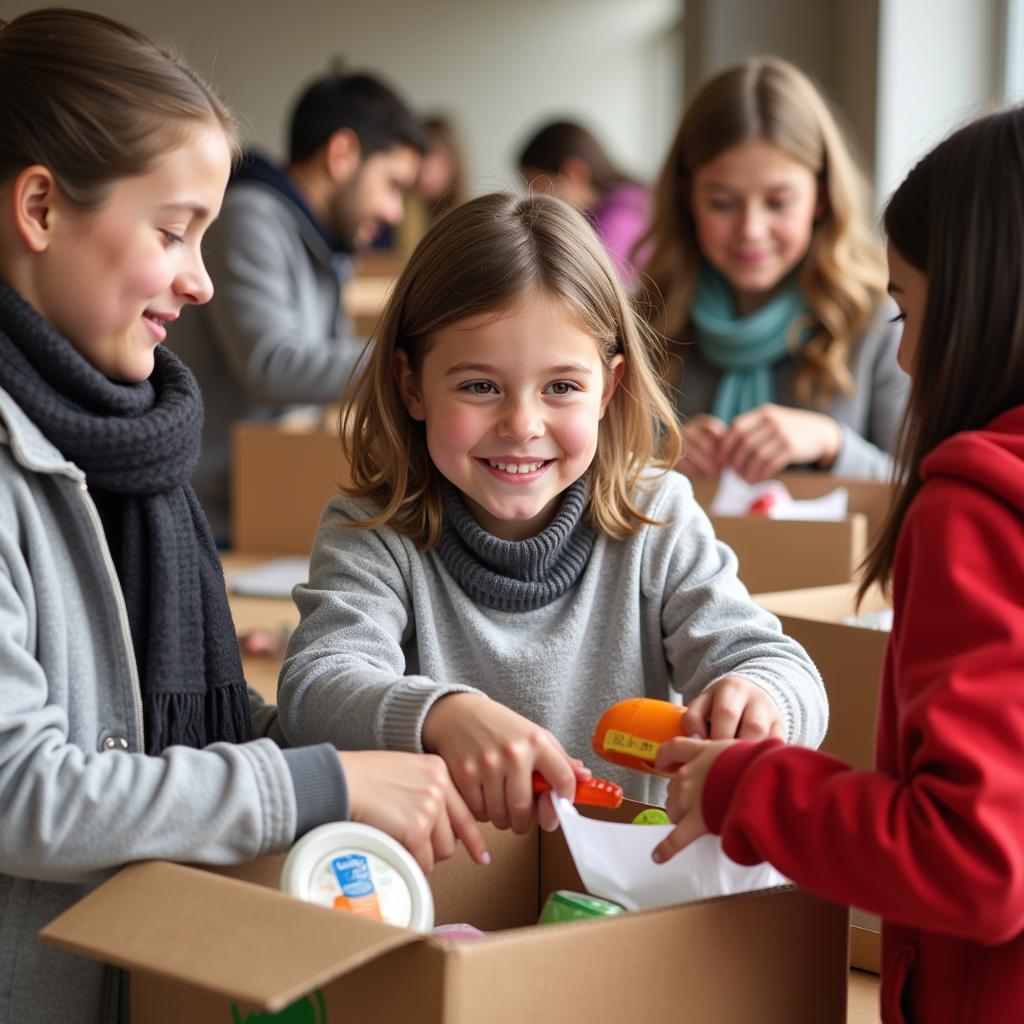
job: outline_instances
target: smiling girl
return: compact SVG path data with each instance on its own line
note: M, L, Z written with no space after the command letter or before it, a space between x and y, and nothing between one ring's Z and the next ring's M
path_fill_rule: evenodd
M476 199L447 215L422 241L397 282L341 430L355 483L324 512L307 584L294 593L303 619L292 639L278 689L283 728L292 741L434 751L444 758L466 803L479 819L523 831L537 815L530 774L538 769L560 793L570 795L597 718L608 704L634 695L685 699L687 732L717 736L775 736L815 745L824 734L827 712L820 679L804 652L780 633L778 621L755 606L736 577L736 557L716 540L684 477L670 470L679 452L679 433L653 363L653 339L637 320L602 244L578 212L554 197L495 194ZM649 777L601 765L635 799L659 799L658 783ZM543 800L542 824L552 824L550 802Z
M884 294L883 256L871 233L866 187L827 104L800 70L779 59L753 58L709 78L690 101L657 183L651 229L639 245L651 247L643 279L645 304L656 327L673 340L672 380L686 438L684 472L712 476L728 465L752 482L792 465L881 480L891 475L892 452L909 382L895 360L900 332Z
M85 12L43 9L0 26L0 997L0 1019L7 1021L111 1022L128 1013L118 972L39 942L38 930L127 862L155 858L225 864L285 850L306 829L348 815L386 829L404 841L425 866L452 852L459 834L483 860L483 840L440 759L374 752L338 753L329 745L282 751L274 711L246 688L218 559L207 524L188 483L198 456L201 403L194 377L160 345L182 308L208 300L213 290L199 251L203 235L220 207L236 143L232 117L210 88L179 60L123 25Z

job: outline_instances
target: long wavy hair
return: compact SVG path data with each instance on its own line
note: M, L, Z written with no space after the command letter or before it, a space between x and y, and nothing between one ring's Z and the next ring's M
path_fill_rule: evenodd
M537 289L559 300L580 327L595 338L607 367L621 352L626 368L601 421L595 458L589 470L588 520L604 535L622 538L652 522L633 503L642 476L651 465L668 471L680 457L683 441L661 375L664 352L659 338L637 317L599 240L581 215L564 202L547 195L494 193L477 198L449 212L426 233L402 271L344 400L340 439L351 466L350 494L372 499L381 511L358 525L369 529L387 524L428 550L437 543L443 524L440 474L428 454L425 425L411 418L403 403L393 371L395 350L404 349L416 374L433 333L469 316L501 312Z
M816 323L813 335L797 352L796 394L803 405L826 404L837 392L852 393L855 386L848 368L851 346L869 322L885 290L884 260L870 223L868 187L828 106L810 80L794 66L775 57L750 58L717 74L703 84L688 105L656 185L651 226L634 251L650 250L639 300L658 330L680 341L688 325L701 256L690 201L690 184L696 170L733 146L755 140L766 140L815 172L824 203L799 274L800 286Z
M926 304L913 359L911 390L898 448L901 485L888 517L867 559L861 594L873 583L888 586L902 522L922 486L921 461L940 443L958 432L982 428L1002 413L1024 403L1024 107L1015 107L974 121L947 138L918 163L889 200L883 219L890 246L927 278Z

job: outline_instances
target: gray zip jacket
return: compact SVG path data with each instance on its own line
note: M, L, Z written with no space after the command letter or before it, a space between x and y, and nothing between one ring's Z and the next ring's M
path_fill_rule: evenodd
M352 272L348 258L334 254L309 220L287 197L265 183L245 181L230 185L220 215L204 239L204 258L216 291L208 304L186 308L168 333L168 346L191 368L203 392L205 408L201 458L192 482L218 540L228 537L232 423L242 419L271 420L306 404L337 403L363 345L351 336L351 326L341 304L341 287Z
M804 650L781 632L779 620L754 604L736 574L737 558L715 535L686 478L674 472L648 480L652 488L637 494L637 506L649 517L667 524L647 526L625 541L598 535L582 574L565 594L542 607L526 611L500 611L473 603L445 566L436 548L426 553L391 528L353 529L351 524L369 519L373 506L352 497L335 497L324 512L311 563L309 583L294 590L302 621L292 638L279 684L278 701L283 731L292 742L331 742L337 745L422 751L422 722L437 698L453 692L481 692L552 731L570 754L582 758L595 773L619 783L632 799L660 802L665 782L597 759L591 750L591 736L601 712L619 700L640 696L689 701L726 675L739 674L765 689L780 709L788 741L816 747L825 735L829 709L820 676Z
M173 746L160 757L144 756L139 685L124 602L99 518L80 470L64 459L4 390L0 388L0 1021L15 1024L81 1024L118 1019L116 974L91 961L43 945L36 932L124 863L151 858L223 864L241 862L289 847L305 814L301 792L328 756L338 763L330 748L285 752L269 737L240 745L216 744L202 750ZM257 733L274 731L276 712L250 690Z

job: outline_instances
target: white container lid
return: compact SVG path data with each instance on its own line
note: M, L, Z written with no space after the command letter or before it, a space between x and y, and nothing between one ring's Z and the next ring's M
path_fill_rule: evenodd
M434 906L431 892L424 873L407 849L386 833L371 826L350 822L337 822L322 825L312 830L294 844L283 864L279 885L282 890L298 898L330 907L346 892L341 880L356 877L360 894L367 892L375 896L380 920L426 933L432 929L434 921Z

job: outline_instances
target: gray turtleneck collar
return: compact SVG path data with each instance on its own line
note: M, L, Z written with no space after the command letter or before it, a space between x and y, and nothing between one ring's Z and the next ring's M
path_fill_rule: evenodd
M586 481L581 477L564 492L560 507L550 525L536 536L520 541L508 541L496 537L481 528L473 518L460 492L448 483L443 486L445 524L437 549L442 562L471 599L490 608L506 611L526 611L542 607L566 593L576 582L586 565L595 539L594 529L583 518L587 497Z

